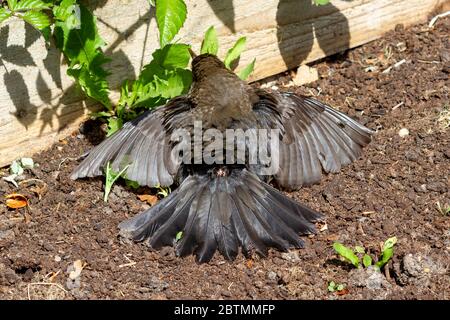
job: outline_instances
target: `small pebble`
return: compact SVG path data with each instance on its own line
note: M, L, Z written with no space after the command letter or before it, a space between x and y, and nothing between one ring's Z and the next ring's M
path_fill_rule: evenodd
M409 134L409 130L407 128L403 128L399 130L398 135L403 138L404 137L408 136Z
M56 255L54 258L55 262L60 262L62 259L60 256Z

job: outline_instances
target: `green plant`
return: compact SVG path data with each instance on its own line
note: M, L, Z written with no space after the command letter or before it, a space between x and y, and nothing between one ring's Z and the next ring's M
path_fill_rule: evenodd
M175 240L177 243L180 239L181 241L181 239L183 235L183 231L179 231L176 235Z
M447 204L441 205L440 201L436 202L436 206L438 211L444 216L450 215L450 205Z
M333 292L340 291L344 290L346 286L344 285L346 284L338 284L333 281L330 281L327 288L329 292Z
M329 3L331 1L329 0L314 0L314 3L317 5L325 5Z
M351 249L338 242L333 243L333 247L338 254L357 268L360 268L361 261L357 254L362 255L362 265L366 268L373 265L373 260L371 256L366 252L364 248L360 246L356 246L354 251ZM376 267L380 269L392 258L394 252L393 248L397 241L397 237L393 237L386 240L383 245L381 252L375 264Z
M113 171L110 165L109 161L106 166L105 173L106 180L105 181L104 202L107 202L109 194L113 185L121 175L123 175L126 170L128 169L129 165L128 165L119 172L117 173Z
M188 67L190 59L189 49L189 45L177 43L175 44L167 43L168 39L172 39L176 35L171 32L169 37L161 43L166 43L163 47L154 51L152 55L153 59L150 63L144 66L137 80L131 82L127 81L122 85L120 98L118 104L109 111L97 113L93 116L104 119L108 125L107 136L109 136L121 128L124 123L136 117L143 112L147 110L152 109L165 103L172 98L187 93L192 83L192 74ZM205 53L217 54L219 47L216 30L212 26L206 31L200 52ZM239 38L235 45L228 51L224 61L227 67L231 68L231 64L238 60L245 47L246 37ZM254 68L255 60L243 69L238 75L245 80L250 75ZM155 5L158 6L158 0Z
M157 195L159 195L163 197L164 198L168 196L171 192L171 188L169 187L163 187L159 185L155 186L156 189L158 189Z
M149 0L150 6L154 6L159 35L160 48L152 52L152 61L143 67L136 81L125 81L121 87L120 99L116 105L111 104L109 97L110 88L106 78L110 73L102 67L110 59L104 55L101 49L105 44L98 32L95 16L85 7L76 0L9 0L0 7L0 23L13 16L22 19L40 31L48 42L53 35L56 47L62 51L69 65L67 73L75 79L85 94L101 103L107 109L91 115L94 118L98 118L107 123L107 136L111 135L122 127L124 123L135 118L144 112L164 104L170 99L188 92L192 82L192 74L188 67L190 59L189 45L181 43L172 43L185 21L187 14L187 8L183 0ZM228 51L224 60L225 65L230 69L235 65L246 45L246 37L241 37ZM216 30L212 26L206 31L200 52L217 54L219 47ZM108 196L110 185L119 177L107 167L107 180L105 188L105 202ZM255 59L237 74L243 79L247 78L254 69ZM137 183L127 181L129 187L136 187ZM171 191L159 190L163 196Z
M106 77L109 73L103 68L103 64L110 60L102 53L101 47L106 45L98 33L95 18L87 8L75 0L56 0L52 1L30 0L9 0L3 3L4 7L0 7L0 23L11 17L20 18L38 30L49 43L52 35L56 46L62 51L68 62L69 67L66 73L75 79L85 94L103 104L107 109L111 109L111 103L109 99L109 87Z

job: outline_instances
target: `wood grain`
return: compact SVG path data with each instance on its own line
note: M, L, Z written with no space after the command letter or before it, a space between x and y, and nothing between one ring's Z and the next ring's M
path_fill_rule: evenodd
M247 50L242 54L240 66L244 66L256 57L256 68L250 80L261 79L355 46L374 40L400 23L406 26L425 21L431 12L449 0L366 0L352 1L332 0L330 5L316 7L311 0L280 0L276 1L258 0L187 0L189 14L185 25L177 39L190 44L198 51L205 30L212 24L217 28L221 47L219 53L223 57L226 51L241 36L247 36ZM74 131L90 111L99 107L91 101L86 101L73 82L66 74L66 67L61 56L54 47L46 48L44 41L35 30L15 18L0 25L0 166L6 165L15 159L45 149L58 139ZM113 72L109 79L111 86L116 90L124 79L136 77L142 65L150 62L151 54L158 44L156 23L146 0L112 0L108 1L88 1L98 18L100 33L107 43L105 51L113 60L107 67ZM117 90L111 93L111 99L116 102L119 95Z

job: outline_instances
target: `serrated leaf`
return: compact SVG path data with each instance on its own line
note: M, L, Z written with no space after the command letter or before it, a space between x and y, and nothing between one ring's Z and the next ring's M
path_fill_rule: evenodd
M366 268L372 265L372 260L371 256L370 256L367 254L366 253L363 257L363 264L365 268L366 266Z
M108 137L115 133L117 131L123 126L123 122L121 118L115 118L112 117L108 118L108 127L107 134L106 136Z
M17 2L19 1L15 0L7 0L8 6L10 10L14 11L17 5Z
M70 0L63 0L60 6L55 6L53 11L56 18L54 33L57 47L62 50L64 54L69 61L69 66L67 73L75 78L85 93L88 96L100 102L111 110L111 103L109 99L109 86L106 77L109 73L103 69L103 64L110 60L101 52L101 47L105 44L98 32L95 18L90 11L81 5L74 5L74 1Z
M0 24L9 17L11 16L11 12L7 10L4 8L0 8Z
M153 61L157 63L163 68L168 69L181 68L185 68L189 65L190 55L188 50L189 46L185 44L170 44L160 49L156 50L153 54Z
M333 244L333 248L337 251L336 252L347 260L351 262L355 267L359 267L359 259L351 249L338 242L336 242Z
M24 20L34 26L37 30L42 30L50 26L51 25L51 21L49 17L44 13L40 11L35 11L31 10L26 12L21 16L23 20Z
M217 37L217 33L213 25L212 27L211 25L205 33L204 39L203 39L201 47L200 53L203 54L207 53L217 55L219 47L218 39Z
M187 11L186 3L182 0L156 0L156 18L159 31L160 35L160 46L163 47L171 41L175 36L183 25L186 19Z
M108 83L104 77L96 75L96 74L91 72L87 67L83 67L77 66L78 67L68 69L67 74L75 78L85 94L90 97L100 102L104 105L110 108L110 101L108 96L109 92L109 87Z
M365 251L364 247L360 246L355 246L355 250L357 253L361 253L361 254L365 253Z
M44 2L45 1L37 0L23 0L19 2L14 6L14 11L25 10L36 10L49 9L49 4Z
M246 42L246 37L240 37L231 49L229 49L224 60L224 63L227 68L230 68L231 64L240 57L241 54L245 48Z
M76 9L75 4L76 6L76 0L64 0L58 5L53 8L53 12L55 19L62 21L64 21L72 15Z
M238 75L240 79L245 80L249 77L249 75L253 72L256 60L257 59L253 59L253 61L239 72Z

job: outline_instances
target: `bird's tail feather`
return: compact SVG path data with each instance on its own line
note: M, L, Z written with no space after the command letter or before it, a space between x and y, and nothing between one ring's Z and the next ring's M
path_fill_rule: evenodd
M303 240L298 236L315 232L314 222L323 217L319 213L292 200L262 181L254 174L244 169L235 169L225 176L211 174L189 176L174 192L153 207L119 225L121 235L139 241L148 240L150 246L156 249L174 244L178 255L183 256L195 253L199 262L209 261L217 249L228 259L235 259L241 246L243 254L248 255L254 250L265 256L269 247L273 247L283 250L293 247L303 247ZM175 244L176 233L182 231L182 238Z

